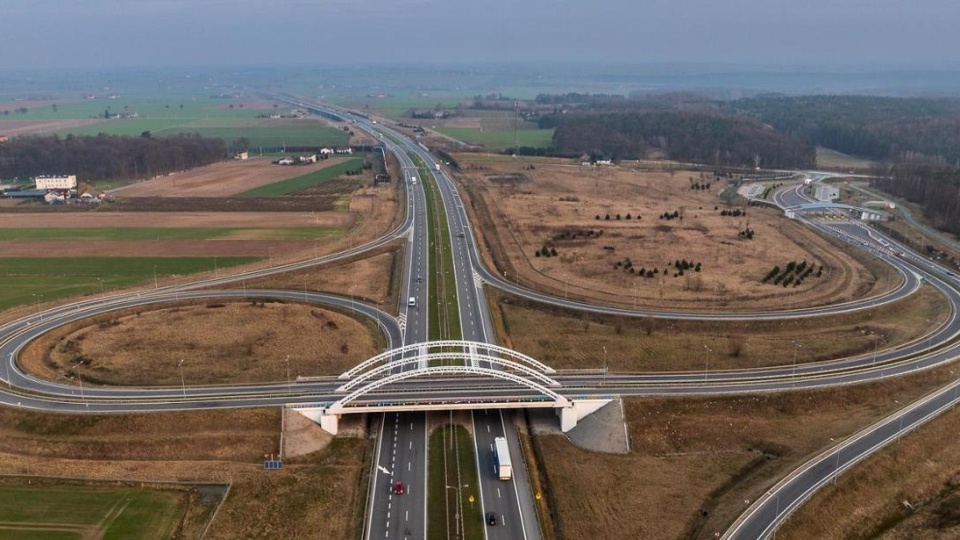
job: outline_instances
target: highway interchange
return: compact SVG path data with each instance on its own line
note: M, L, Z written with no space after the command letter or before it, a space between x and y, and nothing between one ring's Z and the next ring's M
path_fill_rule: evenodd
M596 306L554 297L511 284L482 264L472 228L454 184L425 148L401 133L363 117L309 102L311 108L351 119L359 128L376 135L400 162L408 194L404 223L377 241L332 256L230 276L79 301L18 319L0 327L0 358L5 362L0 377L5 383L0 402L10 406L46 411L105 413L286 405L336 401L340 382L331 377L298 382L219 387L127 388L81 387L40 380L22 372L14 360L27 342L66 323L108 311L178 300L228 297L265 298L332 305L378 321L390 347L427 342L431 312L428 291L437 270L429 268L429 243L424 181L411 156L418 157L435 178L450 233L453 264L450 280L455 284L462 340L491 344L495 340L482 283L543 302L605 313L705 320L740 320L809 317L853 311L904 298L926 281L947 296L952 308L947 320L929 335L903 346L858 357L766 369L642 374L558 373L563 395L694 395L792 390L853 383L900 375L946 363L958 357L956 338L960 333L956 306L960 304L957 280L943 268L852 220L831 222L798 216L806 224L883 259L900 271L901 283L890 293L845 304L768 313L679 313ZM371 465L372 479L364 538L424 538L426 529L427 423L424 412L390 412L379 415L377 461ZM757 500L725 534L725 538L764 538L815 490L880 447L958 402L956 383L892 415L811 460ZM248 279L341 260L399 239L407 240L401 298L401 316L396 318L365 303L338 296L298 291L246 289L210 290L214 287L242 284ZM484 511L494 511L503 518L498 526L484 528L487 539L540 538L532 496L523 466L510 483L495 480L490 463L493 437L507 436L513 456L521 455L510 414L497 409L471 412L480 486L472 486ZM454 387L449 379L412 379L365 395L363 403L427 402L435 400L517 401L543 398L534 391L497 380L462 380ZM799 208L809 202L798 188L777 192L776 203L782 208ZM408 487L405 495L394 495L389 487L399 478Z

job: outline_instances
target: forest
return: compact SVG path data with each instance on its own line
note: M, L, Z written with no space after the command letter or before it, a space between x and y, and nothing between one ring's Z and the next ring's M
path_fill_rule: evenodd
M880 161L912 160L920 157L956 164L960 159L960 99L902 98L867 96L823 96L794 97L776 96L758 97L733 101L723 105L722 109L734 114L746 114L772 126L782 133L798 139L806 144L822 146L844 153Z
M180 135L156 138L145 132L140 137L118 136L101 134L96 136L26 136L13 138L0 146L0 178L28 178L40 175L76 174L80 180L122 180L151 177L172 172L180 171L221 161L226 157L226 146L222 139L201 137L197 135Z
M960 168L931 163L903 162L890 166L877 177L871 180L871 185L896 196L901 197L922 206L924 215L935 227L960 236Z
M542 117L539 123L541 128L555 128L553 143L555 153L567 155L585 153L605 156L615 160L645 158L650 150L657 150L670 159L714 165L778 168L809 168L815 165L815 148L779 133L753 119L709 113L675 111L665 112L627 111L616 113L575 114L553 114Z

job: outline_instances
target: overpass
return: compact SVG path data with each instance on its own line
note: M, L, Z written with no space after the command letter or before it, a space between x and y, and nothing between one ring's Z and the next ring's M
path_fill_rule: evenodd
M580 420L610 402L615 396L588 396L571 398L561 394L562 384L552 377L556 371L531 357L504 347L480 342L451 340L420 343L403 346L379 354L349 370L338 378L345 382L335 391L344 396L332 402L290 406L295 410L314 421L331 434L337 435L340 416L344 414L378 413L398 411L418 411L464 409L554 408L559 416L562 431L566 432L574 428ZM499 383L506 389L521 389L525 392L514 394L506 393L465 400L454 393L429 399L399 389L395 395L388 392L399 383L412 379L426 381L439 387L456 388L478 382ZM388 398L364 399L375 393L382 397L386 391Z

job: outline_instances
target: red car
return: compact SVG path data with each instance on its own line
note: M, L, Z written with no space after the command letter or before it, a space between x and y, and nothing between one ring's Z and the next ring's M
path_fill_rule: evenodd
M402 495L405 493L405 489L404 485L402 481L395 481L391 487L392 493L396 495Z

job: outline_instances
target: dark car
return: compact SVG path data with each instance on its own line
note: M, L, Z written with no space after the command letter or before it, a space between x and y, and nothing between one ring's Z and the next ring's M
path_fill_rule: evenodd
M402 481L395 481L391 487L392 494L401 495L405 494L405 489L404 485Z
M488 512L486 516L486 521L487 525L494 526L498 525L497 524L497 515L493 512Z

